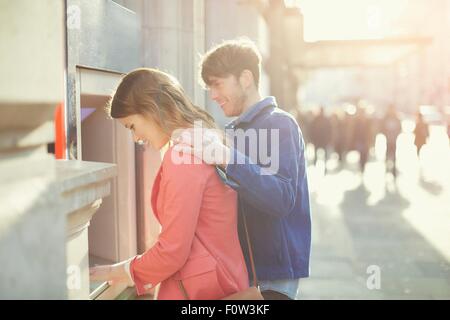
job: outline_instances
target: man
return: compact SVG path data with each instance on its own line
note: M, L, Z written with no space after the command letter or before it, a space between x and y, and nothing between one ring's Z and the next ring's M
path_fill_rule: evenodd
M420 151L422 147L427 141L427 139L429 135L429 131L428 124L424 121L423 116L421 112L417 112L416 119L416 125L414 131L414 137L415 135L414 144L416 145L417 149L417 156L419 159L420 153Z
M392 162L392 173L395 180L397 175L396 156L396 144L397 138L401 132L401 122L394 105L390 105L387 111L385 116L382 120L381 127L381 132L385 135L386 139L386 159L385 157L386 165L387 172L389 167L388 165L391 160Z
M324 107L320 107L319 113L313 120L311 126L311 133L312 141L314 145L314 163L316 164L318 159L317 154L319 149L322 149L324 151L324 155L325 173L326 171L326 166L328 153L332 138L332 126L331 121L325 114Z
M237 191L239 196L239 233L248 268L250 270L250 261L243 223L244 214L250 236L257 277L261 291L265 299L296 299L300 278L309 277L309 268L311 237L311 220L305 156L305 146L300 128L294 118L289 114L278 108L274 97L262 98L259 91L261 60L260 54L254 44L246 39L226 42L210 50L203 58L201 65L201 75L211 97L221 108L227 117L238 117L226 127L228 133L232 131L234 144L230 147L223 144L220 138L203 133L203 144L194 144L192 134L181 134L179 148L201 157L205 162L216 165L225 183ZM204 151L215 149L214 156ZM242 136L247 143L242 147ZM254 151L257 147L256 157Z
M368 160L369 152L372 142L372 126L371 119L369 119L364 108L360 106L358 106L354 120L354 123L352 133L352 144L353 148L359 152L360 156L359 163L360 169L362 174L364 174L365 168Z

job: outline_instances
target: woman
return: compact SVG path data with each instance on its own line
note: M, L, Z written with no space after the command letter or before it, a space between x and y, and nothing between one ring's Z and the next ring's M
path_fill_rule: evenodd
M151 200L153 212L163 228L155 244L143 254L113 265L90 268L91 280L102 281L133 281L139 296L161 283L157 299L219 299L231 294L248 288L248 275L237 232L237 195L232 189L222 183L214 168L188 155L180 154L170 146L163 156L162 163L154 182ZM194 122L201 121L203 126L213 129L215 125L211 116L201 109L193 105L180 86L171 76L158 70L142 68L131 72L123 78L108 106L110 115L132 131L135 141L148 142L153 148L160 150L169 143L174 131L194 127Z

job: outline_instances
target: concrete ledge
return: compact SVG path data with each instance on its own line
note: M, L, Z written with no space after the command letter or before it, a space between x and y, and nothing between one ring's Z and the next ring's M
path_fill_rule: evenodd
M116 165L112 164L81 161L65 161L61 160L56 162L56 171L58 190L61 195L62 206L67 214L66 234L67 240L66 246L67 268L72 272L67 274L68 278L68 299L89 299L90 288L89 283L89 259L88 228L90 224L90 220L101 205L102 199L110 194L111 184L111 180L116 174Z

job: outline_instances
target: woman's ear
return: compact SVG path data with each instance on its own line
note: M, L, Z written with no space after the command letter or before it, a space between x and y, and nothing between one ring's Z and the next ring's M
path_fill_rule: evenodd
M254 80L253 75L251 71L247 69L246 69L242 71L242 72L239 79L241 84L245 90L252 86L254 84Z

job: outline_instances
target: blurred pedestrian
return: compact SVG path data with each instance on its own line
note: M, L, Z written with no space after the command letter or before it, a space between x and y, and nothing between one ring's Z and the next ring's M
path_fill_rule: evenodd
M315 148L314 153L314 163L318 162L317 161L317 153L320 149L324 151L324 155L325 171L326 169L326 165L328 154L328 149L331 143L332 133L332 125L330 120L325 115L324 109L325 108L321 107L319 113L313 120L311 124L310 131L311 137Z
M421 148L427 141L427 139L429 135L429 130L428 125L424 120L422 114L418 111L416 118L416 125L414 131L415 138L414 141L415 146L416 144L417 150L417 155L419 158Z
M447 135L450 140L450 114L448 114L447 117Z
M332 145L333 151L337 153L338 157L338 161L341 162L344 160L346 148L347 148L348 130L347 125L348 127L348 120L345 115L337 111L333 113L331 118L332 128Z
M359 164L361 172L363 173L367 162L369 153L372 135L372 128L370 119L368 118L364 109L358 106L351 136L352 141L352 145L355 150L359 152L360 156Z
M305 143L311 143L310 135L309 130L312 119L312 115L310 111L305 112L298 109L295 117L303 135Z
M385 135L386 139L386 170L389 171L390 164L392 164L392 173L395 179L397 175L396 158L396 144L398 135L401 133L401 123L395 107L396 106L390 105L384 117L381 122L381 132Z

